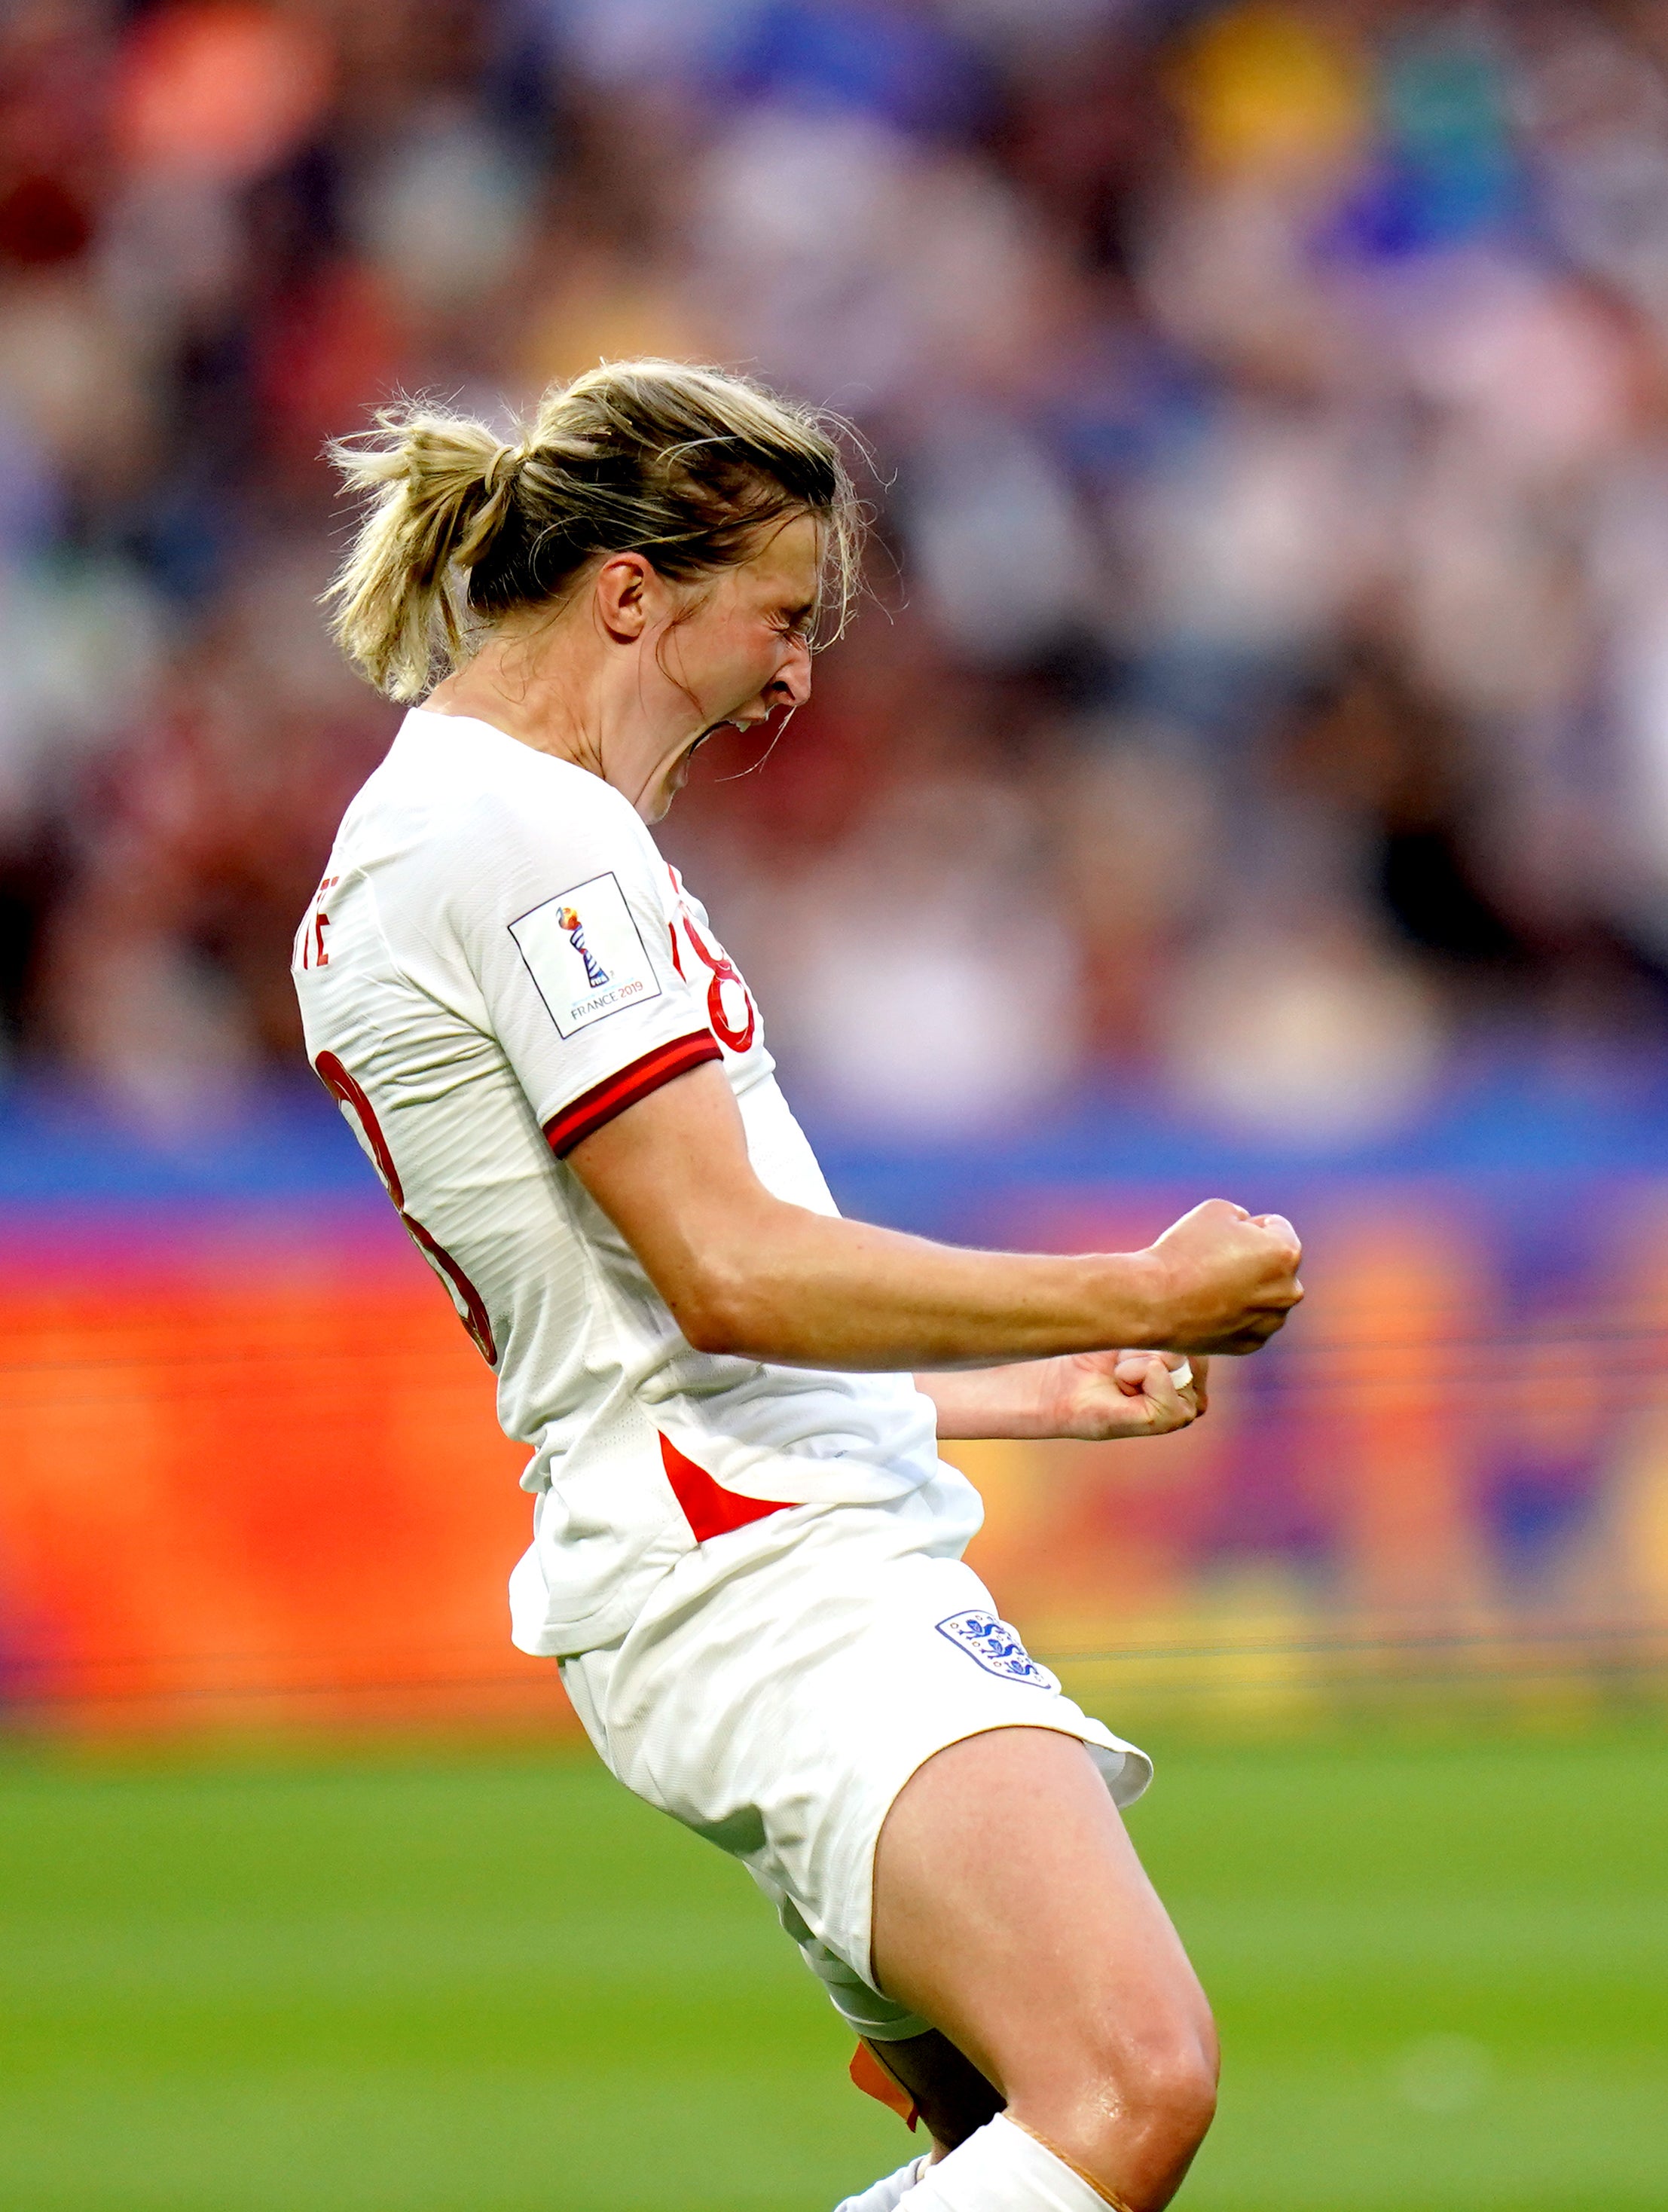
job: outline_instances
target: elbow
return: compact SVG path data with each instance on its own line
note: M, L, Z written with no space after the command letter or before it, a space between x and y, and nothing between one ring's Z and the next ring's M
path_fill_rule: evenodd
M770 1200L755 1207L735 1204L687 1229L675 1265L658 1285L688 1343L701 1353L757 1361L792 1360L804 1336L799 1320L804 1266L793 1242L800 1211Z
M705 1302L683 1312L679 1317L682 1335L695 1352L719 1357L748 1356L743 1334L732 1318L719 1308Z
M694 1280L685 1286L674 1310L683 1336L694 1351L713 1356L758 1358L770 1356L759 1343L755 1302L739 1271L719 1263L703 1264Z

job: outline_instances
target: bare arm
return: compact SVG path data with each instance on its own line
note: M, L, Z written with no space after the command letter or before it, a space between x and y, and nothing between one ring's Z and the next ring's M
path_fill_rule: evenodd
M757 1179L748 1157L740 1113L721 1072L709 1064L677 1077L576 1146L568 1160L592 1197L622 1231L689 1341L699 1349L807 1366L861 1370L943 1370L1125 1346L1249 1352L1266 1340L1302 1294L1295 1277L1300 1250L1288 1224L1253 1222L1240 1208L1210 1200L1143 1253L1062 1257L968 1251L811 1212L773 1197Z
M1191 1358L1192 1381L1178 1385L1172 1366L1156 1352L1126 1348L956 1372L917 1374L914 1382L936 1404L939 1439L1068 1439L1095 1443L1165 1434L1192 1423L1208 1410L1208 1360L1202 1353Z

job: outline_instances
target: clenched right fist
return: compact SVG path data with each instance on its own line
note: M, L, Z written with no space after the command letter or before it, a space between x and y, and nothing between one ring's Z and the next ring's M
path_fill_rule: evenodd
M1192 1352L1242 1354L1256 1351L1277 1332L1304 1294L1297 1275L1302 1245L1290 1223L1280 1215L1250 1216L1245 1207L1213 1199L1198 1206L1161 1235L1146 1255L1155 1267L1161 1324L1155 1340L1168 1349Z

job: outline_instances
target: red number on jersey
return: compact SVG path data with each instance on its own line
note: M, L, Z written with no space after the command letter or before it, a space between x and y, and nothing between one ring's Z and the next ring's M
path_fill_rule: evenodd
M336 1054L325 1051L314 1063L315 1070L329 1091L355 1115L365 1136L379 1172L406 1233L448 1287L464 1328L490 1366L496 1366L497 1354L493 1330L483 1300L464 1271L424 1226L405 1210L402 1183L385 1135L366 1092Z
M742 977L725 953L707 946L686 910L680 916L688 941L698 958L711 972L707 997L709 1024L719 1041L737 1054L749 1049L756 1029L756 1010ZM740 993L745 1018L738 1027L729 1023L723 994L725 983L733 983Z

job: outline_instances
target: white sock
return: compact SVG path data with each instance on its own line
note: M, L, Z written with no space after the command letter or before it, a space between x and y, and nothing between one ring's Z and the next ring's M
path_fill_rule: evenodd
M925 2154L911 2160L906 2166L857 2196L844 2200L835 2212L894 2212L927 2166Z
M1002 2113L998 2115L943 2160L927 2167L916 2185L897 2201L896 2212L1107 2212L1107 2200L1051 2150Z

